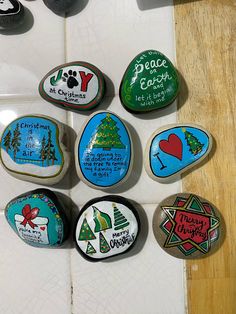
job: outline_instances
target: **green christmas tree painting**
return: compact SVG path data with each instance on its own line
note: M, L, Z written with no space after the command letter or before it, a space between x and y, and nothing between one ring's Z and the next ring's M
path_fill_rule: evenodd
M56 156L55 155L55 151L54 146L52 142L51 133L52 133L50 129L48 132L48 137L47 142L45 146L45 152L46 150L45 157L46 155L47 166L51 165L50 164L50 161L52 161L52 165L54 165L55 160L57 160Z
M4 136L3 142L3 146L7 147L6 148L6 152L8 153L8 150L11 149L11 136L12 134L10 130L9 130L5 137Z
M47 157L46 146L46 140L45 135L42 140L41 146L40 155L42 162L42 166L44 165L44 161L45 161Z
M119 230L124 228L128 226L129 224L129 223L125 217L120 211L117 207L115 203L113 203L114 217L114 224L115 228L113 229L118 230Z
M125 146L122 142L118 133L119 129L117 126L117 124L112 118L109 112L104 119L102 119L101 123L98 127L95 134L90 143L89 146L90 149L95 148L103 148L103 150L109 150L113 148L119 149L123 149L126 147Z
M204 144L201 144L197 138L190 132L189 132L184 128L181 130L184 132L185 136L185 140L186 140L189 147L190 147L189 151L194 155L196 155L201 152L202 152L202 147L203 149Z
M99 209L94 206L92 206L94 213L94 219L95 227L94 232L97 232L104 231L104 230L112 228L112 224L111 219L109 215L101 211L99 211Z
M110 247L103 234L101 232L99 233L100 245L100 251L101 253L105 253L109 252L111 248Z
M11 145L13 149L14 157L14 161L16 160L16 156L17 152L21 151L20 150L19 148L21 144L20 143L21 139L20 134L21 136L21 133L19 129L19 123L17 123L16 127L13 133L13 137L11 141Z
M90 242L88 242L87 249L86 250L86 254L88 254L92 255L92 254L96 253L96 249L94 248Z
M83 223L82 223L79 235L79 240L81 241L85 241L92 240L96 239L96 237L90 227L88 223L86 218L84 218Z

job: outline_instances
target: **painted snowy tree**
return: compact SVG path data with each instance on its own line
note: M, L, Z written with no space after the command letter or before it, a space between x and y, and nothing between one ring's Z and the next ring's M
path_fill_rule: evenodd
M110 113L108 113L104 119L102 119L101 123L98 127L96 133L92 139L89 146L91 148L103 148L103 150L109 150L113 148L121 149L125 149L125 145L121 142L120 136L118 133L119 129L117 126L117 122L115 122L112 118Z
M3 142L3 146L7 147L6 148L6 152L8 153L8 150L11 149L11 136L12 134L10 130L9 130L5 137L4 136Z
M11 143L11 145L13 149L14 157L14 161L16 160L16 156L17 152L21 151L20 150L19 148L21 144L20 142L21 140L21 136L20 138L21 133L19 129L19 123L17 123L16 127L13 133L13 137Z
M129 224L129 223L125 217L117 207L115 203L113 203L114 217L114 224L115 228L113 229L118 230L119 230L124 228L128 226Z
M45 146L46 154L47 166L51 165L50 164L50 161L52 161L52 165L54 165L54 162L57 160L55 152L54 145L52 142L52 136L51 138L52 133L50 129L48 132L48 136L47 143Z
M44 161L45 161L47 157L46 146L46 140L45 135L42 140L41 146L40 155L42 162L42 166L44 166Z

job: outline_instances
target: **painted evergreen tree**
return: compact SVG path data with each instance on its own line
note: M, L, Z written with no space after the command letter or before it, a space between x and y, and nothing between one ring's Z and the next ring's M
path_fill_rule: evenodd
M84 218L83 223L82 223L79 235L79 240L84 241L86 241L96 239L96 237L90 227L88 223L86 218Z
M114 226L115 226L114 230L119 230L124 228L128 226L129 224L129 223L125 217L116 206L115 202L114 204L113 202L114 218Z
M19 129L19 123L17 123L16 127L13 133L13 137L11 143L12 149L13 147L14 157L14 161L16 160L16 156L17 152L21 151L20 150L19 148L20 146L21 136L20 138L21 133Z
M96 249L94 248L90 242L88 242L87 249L86 250L86 254L91 254L91 255L95 253L96 253Z
M52 150L53 152L52 148L55 146L52 144L51 133L52 133L50 129L48 132L48 138L47 143L45 147L46 151L46 155L47 165L48 166L50 165L50 161L52 157Z
M4 138L3 141L3 146L7 147L6 148L6 152L8 153L8 150L11 149L11 134L12 136L10 129Z
M110 247L103 234L101 232L99 233L100 245L100 251L101 253L105 253L109 252L111 248Z
M201 152L204 145L205 144L200 143L200 141L190 132L189 132L184 128L181 130L184 132L185 136L185 140L186 140L189 147L190 147L189 151L194 155L196 155Z
M118 133L119 129L116 125L118 124L111 118L111 116L109 112L104 119L102 119L101 123L98 127L95 135L92 139L89 146L91 148L102 148L105 150L109 150L112 148L116 148L121 149L125 148L125 146L121 141L120 136Z
M46 146L46 140L45 135L42 140L41 147L42 147L40 151L40 155L42 162L42 166L44 165L44 161L45 161L47 157Z
M53 164L54 166L55 161L59 160L56 158L56 155L55 148L54 148L51 153L52 166Z
M112 224L111 219L109 215L103 212L98 210L99 209L94 206L92 206L92 207L94 211L94 216L95 227L94 232L99 232L108 229L112 228Z

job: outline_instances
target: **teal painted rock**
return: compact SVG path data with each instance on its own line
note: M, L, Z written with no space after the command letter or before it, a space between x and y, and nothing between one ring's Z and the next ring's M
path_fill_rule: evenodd
M23 241L32 246L39 247L58 247L64 242L68 235L69 229L69 224L65 214L63 205L57 197L52 191L45 189L36 189L38 190L31 191L21 195L10 201L7 205L5 211L5 216L10 226L14 231Z
M0 30L13 29L21 25L24 21L25 12L24 7L18 0L1 0L0 3Z
M124 122L114 113L107 111L98 111L89 117L78 136L75 146L75 159L77 172L81 180L90 186L97 189L105 189L118 186L127 179L131 172L133 161L133 149L130 134Z
M199 126L191 124L178 124L174 125L167 125L166 127L159 129L152 135L147 144L145 152L145 168L149 176L156 181L167 182L202 161L209 153L212 147L212 137L206 130Z
M94 65L84 62L77 61L61 65L51 70L41 81L39 87L39 94L46 100L65 109L76 111L82 111L89 110L97 106L103 98L105 93L105 81L102 72L97 68Z
M157 109L163 108L173 102L179 91L179 80L177 72L170 60L161 53L154 50L148 50L139 54L129 65L123 77L120 88L120 98L123 105L128 111L135 112L146 112Z
M0 147L0 159L3 166L9 174L19 179L47 185L52 185L58 183L64 176L69 166L70 156L62 142L64 135L64 128L62 124L56 120L46 116L40 115L27 115L18 118L9 124L4 131L1 138Z
M137 239L140 229L140 222L137 210L130 201L122 197L114 195L109 195L104 197L94 199L88 202L81 210L74 231L74 241L79 252L82 256L91 261L98 261L113 257L113 256L123 254L132 249Z
M161 202L155 212L153 218L153 232L158 243L165 252L175 257L183 259L188 259L201 258L212 253L218 249L222 242L224 229L221 220L220 214L217 208L207 200L197 195L186 193L180 193L169 196Z

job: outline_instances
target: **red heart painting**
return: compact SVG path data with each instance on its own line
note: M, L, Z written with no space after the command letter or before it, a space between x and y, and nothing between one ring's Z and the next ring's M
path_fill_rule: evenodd
M45 227L40 227L40 228L43 232L45 229Z
M164 152L177 158L180 160L182 160L182 142L179 137L175 134L170 134L168 138L168 140L161 140L159 144L160 149Z

